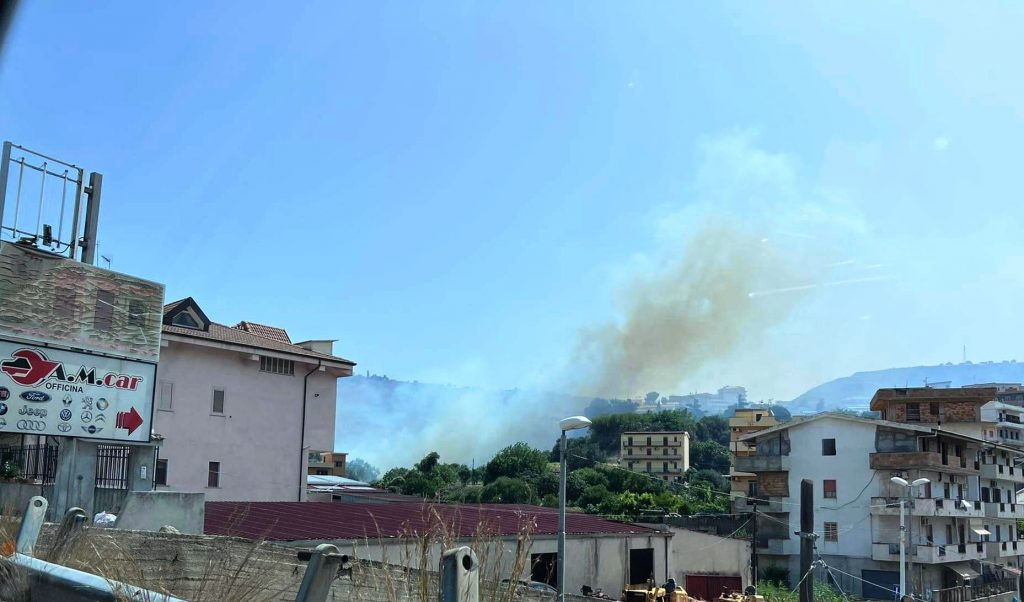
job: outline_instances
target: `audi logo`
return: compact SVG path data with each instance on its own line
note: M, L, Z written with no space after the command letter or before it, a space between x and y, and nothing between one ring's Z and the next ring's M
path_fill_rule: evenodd
M32 420L19 420L16 424L17 428L23 430L38 431L42 431L46 429L46 424L44 421Z

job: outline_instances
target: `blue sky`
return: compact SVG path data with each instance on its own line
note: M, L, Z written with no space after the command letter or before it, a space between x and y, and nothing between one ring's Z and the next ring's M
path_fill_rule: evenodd
M706 339L707 353L635 386L685 391L745 383L755 398L789 398L824 380L858 370L959 360L963 344L973 360L1015 358L1021 336L1020 147L1024 132L1024 81L1019 76L1021 7L1009 4L863 3L851 8L809 3L332 3L304 3L284 9L238 2L159 5L25 1L11 32L0 69L0 136L105 173L100 245L116 269L166 283L169 299L193 295L213 319L232 324L242 318L286 327L294 338L337 337L337 351L367 370L400 378L499 387L528 386L570 371L581 330L623 323L637 290L653 291L707 223L726 224L760 240L787 265L772 294L762 296L785 307L744 327L740 343Z

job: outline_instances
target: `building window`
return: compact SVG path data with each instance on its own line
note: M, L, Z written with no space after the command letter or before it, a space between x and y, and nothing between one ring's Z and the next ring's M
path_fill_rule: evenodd
M940 412L940 407L938 402L930 402L930 412L933 417L937 417Z
M663 448L663 455L665 455L667 456L669 452L668 448Z
M113 328L114 306L115 297L114 293L110 291L98 290L95 304L94 323L94 328L103 331L109 331Z
M220 462L209 462L208 477L208 483L207 487L214 488L220 487Z
M758 487L756 481L748 481L748 497L756 497L758 494Z
M631 436L629 436L627 445L629 446L633 446L633 437Z
M290 360L264 356L260 356L260 371L265 372L282 375L286 375L290 376L294 375L294 362Z
M759 413L755 415L755 422L760 422L762 418L762 414Z
M187 328L198 329L200 328L199 324L192 316L192 315L186 312L181 312L175 316L172 320L173 325Z
M146 328L147 316L145 310L145 306L143 302L139 300L129 300L128 318L127 321L129 325L141 328Z
M154 480L156 486L167 486L167 479L168 459L158 459L156 465Z
M920 403L907 403L906 406L906 422L920 422Z
M663 445L666 446L668 445L668 438L669 437L665 436L663 438Z
M833 438L829 438L825 439L822 439L822 455L828 456L832 456L836 455L836 440Z
M54 306L56 314L61 317L74 319L76 312L76 307L77 293L75 289L66 287L57 287L55 290L55 301Z
M834 542L838 542L838 522L824 522L824 537L825 541Z
M823 485L824 489L823 494L824 498L833 499L837 499L837 489L836 480L831 480L827 479L823 481Z
M667 473L669 469L668 466L668 462L663 462L663 472Z
M335 460L334 462L334 466L337 468L345 467L344 466L344 461L342 460Z
M212 412L215 414L224 414L224 409L225 391L222 389L214 389L213 394L213 403Z
M651 462L647 462L646 465L646 472L648 472L648 473L652 472L652 464Z
M651 437L647 437L647 446L651 446L652 444L652 439Z
M165 410L172 410L173 398L173 383L166 381L160 381L160 385L158 399L158 409Z

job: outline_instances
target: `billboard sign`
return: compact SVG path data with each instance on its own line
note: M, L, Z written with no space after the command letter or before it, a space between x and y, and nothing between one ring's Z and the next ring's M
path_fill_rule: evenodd
M156 362L159 358L164 289L163 285L101 268L23 245L0 242L0 337L74 348L146 362Z
M0 433L18 433L36 435L67 436L141 442L150 442L155 384L156 364L42 347L0 340Z

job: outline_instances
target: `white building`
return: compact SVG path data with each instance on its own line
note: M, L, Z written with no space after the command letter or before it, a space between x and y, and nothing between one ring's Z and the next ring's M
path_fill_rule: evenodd
M784 424L747 436L746 441L756 443L757 455L737 458L737 470L757 474L757 495L767 503L760 506L758 545L762 575L768 567L787 571L793 584L799 579L799 505L801 480L810 479L814 486L816 550L834 571L833 575L846 592L867 598L891 599L899 578L899 500L908 495L914 496L908 515L912 588L936 599L972 600L980 590L963 587L985 581L1006 592L1016 592L1016 578L1021 567L1014 518L1022 511L1006 497L1024 481L1019 468L1009 473L1015 451L973 437L930 425L863 419L841 414L822 414ZM889 480L895 475L911 481L925 477L931 482L910 492Z
M157 489L204 492L207 500L260 501L300 501L305 499L308 455L309 450L333 450L337 390L336 379L352 375L353 362L333 355L332 341L307 341L293 344L285 330L244 321L232 328L210 321L191 297L165 305L153 429L163 438L155 473Z

